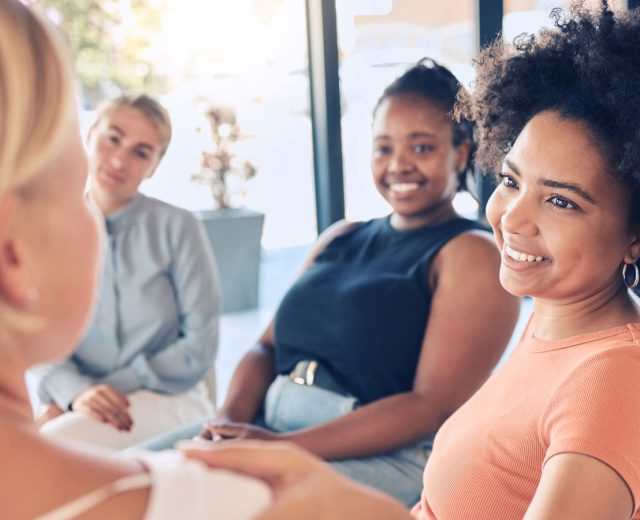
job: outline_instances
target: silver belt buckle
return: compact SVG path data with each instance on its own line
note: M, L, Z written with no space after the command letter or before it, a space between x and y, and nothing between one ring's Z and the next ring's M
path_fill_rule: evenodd
M313 385L315 378L315 373L318 367L317 361L311 359L308 363L304 376L296 375L289 378L296 384L309 386Z

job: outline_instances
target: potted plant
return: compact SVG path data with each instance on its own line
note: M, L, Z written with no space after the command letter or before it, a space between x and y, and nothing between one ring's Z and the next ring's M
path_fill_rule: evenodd
M234 143L243 138L237 120L235 110L229 107L209 106L204 112L209 125L212 147L202 152L199 171L192 174L191 179L209 186L215 205L215 209L194 212L195 216L203 222L217 260L220 273L223 312L231 312L244 310L256 307L258 303L259 269L261 248L260 243L264 218L263 214L240 207L244 201L245 183L255 176L257 169L253 163L238 156L234 151Z

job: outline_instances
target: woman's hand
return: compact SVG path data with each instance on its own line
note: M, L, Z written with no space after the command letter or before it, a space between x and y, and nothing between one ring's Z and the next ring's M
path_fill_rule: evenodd
M271 487L274 494L272 506L256 520L286 520L290 519L331 520L338 518L366 518L370 520L410 519L408 511L399 503L390 497L354 482L339 474L319 459L289 443L264 443L256 441L249 441L228 444L190 445L183 449L187 457L200 460L213 467L231 470L265 480Z
M112 424L116 429L124 431L129 431L133 425L133 421L128 411L129 406L129 402L126 395L105 384L90 387L79 393L74 400L72 406L72 410L81 413L85 414L101 422Z
M199 438L206 440L218 441L234 439L248 439L268 441L273 441L282 439L280 435L260 427L245 423L240 423L224 421L215 421L206 425L204 431L200 433Z
M42 427L46 423L51 420L65 413L57 404L51 402L42 406L36 419L35 418L35 423L38 428Z

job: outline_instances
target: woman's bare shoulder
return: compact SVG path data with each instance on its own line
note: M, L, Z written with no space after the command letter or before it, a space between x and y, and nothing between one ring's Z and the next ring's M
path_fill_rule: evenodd
M0 445L0 457L3 462L3 469L0 473L0 518L31 518L41 515L123 477L145 471L144 467L137 461L114 457L87 449L82 449L50 440L40 435L33 429L9 427L1 428L3 441ZM148 499L148 488L139 491L126 493L106 501L91 509L86 518L98 519L120 517L130 519L143 518Z
M336 238L349 232L359 226L362 222L352 222L345 220L340 220L330 226L321 233L312 247L303 267L304 268L308 267L323 250Z
M476 271L488 270L496 273L500 263L500 252L491 233L483 230L470 230L456 236L447 242L440 250L434 259L432 265L432 276L436 276L445 268L456 268L462 262L472 262Z

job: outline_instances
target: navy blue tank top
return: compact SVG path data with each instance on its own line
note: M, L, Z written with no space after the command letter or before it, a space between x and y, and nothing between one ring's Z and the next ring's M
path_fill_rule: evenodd
M395 230L387 217L367 222L334 239L284 297L277 312L275 322L275 357L277 374L288 374L299 360L315 359L321 362L343 386L364 404L395 394L411 390L429 314L432 294L428 279L430 264L440 249L451 239L470 230L487 230L481 223L464 219L455 219L436 225L410 230Z

